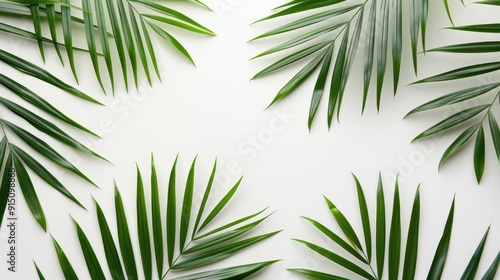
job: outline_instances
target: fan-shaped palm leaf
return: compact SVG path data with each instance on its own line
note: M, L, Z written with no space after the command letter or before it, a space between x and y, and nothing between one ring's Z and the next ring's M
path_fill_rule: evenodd
M500 161L500 132L497 122L497 109L495 105L500 93L500 81L492 83L483 84L452 92L430 101L410 111L407 116L434 109L447 108L456 104L463 104L463 109L439 122L417 136L415 140L422 139L436 134L449 132L451 128L455 128L460 125L464 128L463 132L459 135L445 151L440 162L440 166L475 137L475 144L473 160L476 178L479 184L483 175L485 164L485 137L489 134L495 147L496 154ZM470 78L476 76L483 75L500 70L500 61L494 61L467 66L456 69L417 81L415 84L447 81ZM465 54L500 52L500 42L494 41L480 41L446 46L428 50L430 51ZM500 24L496 23L451 27L451 29L458 30L463 32L494 33L500 34ZM479 101L482 105L473 104L468 102L482 99L487 98L491 101ZM493 4L496 2L486 1L478 3ZM489 125L489 133L484 131Z
M75 78L78 79L73 52L76 48L73 43L73 35L78 34L85 35L86 39L88 52L98 81L103 90L105 89L101 71L102 57L113 89L115 85L115 77L112 57L117 53L119 59L125 86L128 87L128 67L131 67L135 83L137 87L139 68L141 64L149 83L151 83L151 65L159 79L160 78L158 65L150 33L152 31L194 63L190 55L178 40L170 34L169 25L187 31L211 36L215 34L210 30L184 14L167 6L151 0L115 0L111 1L93 0L83 0L81 7L74 6L69 0L54 1L50 0L36 1L0 1L0 31L36 40L42 57L45 61L44 44L52 44L63 63L60 46L65 47L69 63ZM21 17L28 17L32 19L34 32L18 28L5 22L1 19L8 16ZM50 38L43 35L44 22L47 22ZM75 24L83 25L84 29L83 33L73 28ZM59 42L57 34L60 28L63 34L63 43ZM200 1L194 2L206 7Z
M399 188L397 180L393 196L393 203L388 240L385 233L387 229L385 221L385 217L390 215L385 210L384 188L380 176L377 193L377 206L371 218L375 217L375 235L372 235L369 213L363 189L355 175L354 178L357 188L358 200L365 244L361 244L359 236L354 229L353 225L335 205L329 199L325 198L332 215L342 232L344 238L319 222L309 218L304 218L309 222L332 242L342 248L334 251L301 239L294 240L302 244L336 264L353 273L360 279L368 279L373 280L384 279L384 264L387 254L388 268L387 275L389 279L399 279L410 280L415 279L415 274L418 256L420 225L420 189L416 191L409 221L408 232L405 246L402 234L402 220ZM428 273L427 279L440 280L445 265L450 244L454 216L455 200L453 200L443 232ZM463 273L461 279L475 279L481 257L489 230L488 228ZM299 268L289 269L308 278L321 280L346 279L340 276L314 270ZM489 269L481 279L493 280L498 267L500 251ZM372 246L372 240L376 240L376 262L371 258ZM402 245L406 248L403 256Z
M356 57L362 56L364 65L364 87L362 109L364 111L371 81L374 65L376 65L376 83L377 109L379 109L388 61L388 53L392 54L393 82L394 95L396 93L399 81L402 52L403 16L403 5L406 1L398 0L371 0L361 1L327 0L321 1L307 0L289 2L277 8L275 13L256 22L260 22L280 17L291 17L296 14L302 17L271 30L253 39L257 40L297 30L301 30L297 36L254 57L256 58L287 51L291 53L258 73L252 78L259 78L295 64L299 61L308 61L307 65L298 72L278 93L270 106L291 94L299 86L313 74L317 68L321 69L318 74L311 101L308 122L310 128L324 92L328 92L328 108L327 119L329 128L335 112L339 116L347 82ZM428 0L409 0L409 23L414 69L417 73L417 44L421 33L424 51L428 4ZM366 35L364 42L360 43L362 34ZM364 49L363 55L358 55L359 49ZM326 80L330 80L329 89Z
M102 247L90 243L83 230L75 220L75 225L83 254L92 279L107 279L108 273L114 279L138 279L138 277L148 279L244 279L277 261L269 261L247 264L188 274L188 270L218 262L267 239L278 233L279 231L248 237L247 233L256 227L270 215L262 216L265 209L210 230L209 226L215 221L220 212L224 210L239 187L241 179L217 202L211 211L206 207L211 195L216 169L215 163L198 212L193 212L193 200L195 173L195 158L189 172L182 203L178 208L176 204L178 188L176 174L177 158L171 170L165 204L159 197L159 186L153 158L151 168L151 203L146 202L144 184L140 170L137 167L137 187L136 206L137 222L133 224L126 219L125 208L119 190L115 184L115 213L117 228L118 244L115 243L105 215L96 201L97 216L107 263L107 269L94 250ZM62 270L66 279L77 279L73 266L55 239L54 243ZM185 276L170 278L170 271L182 271ZM138 238L134 241L129 233L136 230ZM133 250L134 242L140 248L139 252ZM162 221L161 212L166 212L166 219ZM151 205L151 212L148 214L147 205ZM142 265L143 271L137 271ZM37 268L39 275L43 273Z

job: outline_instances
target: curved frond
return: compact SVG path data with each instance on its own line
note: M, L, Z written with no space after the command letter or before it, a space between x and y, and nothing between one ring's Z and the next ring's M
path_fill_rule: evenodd
M196 219L192 216L193 204L194 181L196 177L194 160L189 172L181 206L175 204L179 188L176 181L177 158L172 168L167 192L168 198L163 208L158 198L158 184L155 165L152 158L151 167L151 196L152 214L147 208L146 186L139 168L137 166L136 199L136 223L130 223L124 210L127 203L122 200L119 189L115 184L115 214L106 217L99 204L95 202L102 240L102 244L91 244L87 238L83 229L75 222L78 237L88 270L93 279L105 279L108 274L114 279L174 279L178 280L199 279L243 279L254 274L277 261L275 260L246 264L195 272L190 272L190 270L219 262L236 254L277 234L279 231L270 232L265 234L249 236L250 232L267 219L270 215L262 216L263 211L253 215L241 218L235 222L225 223L221 227L208 231L211 224L216 220L219 213L225 210L241 181L240 179L210 211L206 206L212 192L211 186L215 172L215 165L205 193L205 197L200 206ZM74 265L67 259L60 265L63 272ZM117 229L111 230L107 221L116 216ZM64 256L64 250L57 244L56 249L59 256ZM158 212L167 212L163 222ZM106 257L106 263L99 259L103 252ZM132 231L137 232L137 239L133 238ZM183 276L170 276L174 272ZM114 240L113 235L118 236L118 241ZM139 250L133 250L137 246ZM162 261L167 257L168 261Z
M431 110L450 108L458 103L462 107L455 113L423 132L414 139L417 140L437 134L452 133L450 128L460 127L461 132L445 151L440 162L440 166L446 162L454 154L460 151L467 143L474 142L473 163L477 182L480 183L484 172L485 164L485 152L486 138L490 138L494 145L495 151L500 162L500 132L497 121L499 111L497 103L500 92L500 81L496 81L486 84L481 84L449 93L428 102L410 111L407 116ZM445 82L481 76L500 70L500 61L493 59L491 61L462 67L419 80L415 84L435 82ZM429 51L466 55L475 55L483 53L500 53L500 44L496 41L477 41L457 44L435 48ZM481 33L491 33L500 34L500 23L488 23L464 26L454 26L450 28L458 32ZM479 3L494 5L495 1L484 1ZM480 101L484 105L477 105Z
M19 36L25 39L36 40L41 56L45 61L45 47L52 44L63 66L65 64L60 49L65 49L68 62L75 78L78 82L78 76L75 61L74 50L85 50L88 54L93 66L96 78L103 90L107 88L101 68L105 67L112 91L115 87L115 76L114 69L121 68L124 85L128 88L129 72L127 68L131 67L134 84L138 87L138 75L141 67L150 85L152 78L151 69L153 69L159 79L161 79L154 47L151 38L151 31L179 51L191 61L193 61L189 54L178 40L170 34L172 29L179 29L204 35L213 36L214 32L182 13L169 7L166 3L160 3L150 0L115 0L111 1L93 0L85 0L81 2L81 7L72 5L70 0L53 1L45 0L31 3L24 1L0 1L0 32ZM15 18L32 18L33 31L19 28L15 25L5 23L6 17ZM86 48L77 47L72 40L77 35L85 36ZM116 55L119 59L120 66L113 65L113 59ZM59 30L63 35L62 42L58 36ZM200 5L207 7L199 1L194 2Z
M298 268L288 269L291 271L311 279L324 280L343 280L348 278L342 277L342 272L348 271L357 275L357 279L366 279L375 280L386 279L384 272L384 261L387 254L388 268L387 279L398 279L411 280L415 279L415 273L418 259L419 241L419 235L422 230L420 226L420 187L416 190L407 229L402 229L405 217L401 216L403 206L400 202L400 191L397 179L394 190L392 210L384 210L383 187L381 180L379 180L377 195L377 208L369 212L367 208L363 188L356 177L354 177L358 193L358 202L365 241L364 247L357 241L356 224L350 222L330 200L325 199L335 221L340 228L345 238L341 237L320 222L306 218L313 226L319 230L324 237L341 247L333 250L299 239L293 239L326 258L336 265L333 274L318 270ZM439 243L436 248L434 257L426 279L438 280L442 278L451 241L455 204L455 198L453 200L446 223ZM488 228L472 256L468 264L465 268L461 279L468 279L473 280L478 271L479 264L486 241L489 230ZM484 275L482 279L493 279L499 263L498 256ZM364 253L371 251L371 242L374 238L383 245L377 245L375 249L377 257L375 262L371 259L370 254ZM379 234L380 229L386 230L385 222L380 222L382 217L390 216L389 237ZM377 219L377 233L372 236L369 225L370 214ZM402 236L402 232L407 232L406 238ZM406 248L404 252L401 248Z
M393 92L397 92L402 61L403 43L403 19L409 20L409 24L414 68L417 73L417 57L419 36L421 36L422 46L425 52L425 37L427 22L428 0L409 0L409 17L403 14L403 5L407 2L400 0L376 0L354 1L334 0L326 1L303 0L305 1L291 1L275 9L275 13L258 21L265 21L280 17L293 18L301 17L275 28L256 37L250 41L263 39L286 33L290 39L255 56L257 58L274 54L288 55L258 73L252 78L258 78L285 68L291 67L299 62L308 62L278 93L270 106L295 91L299 85L312 76L316 69L321 69L317 76L310 107L308 125L310 129L324 91L329 91L327 119L328 127L332 124L335 111L339 119L346 86L351 76L351 70L356 59L363 61L364 69L364 83L362 111L364 111L371 82L376 81L376 108L380 110L382 93L384 86L388 64L392 64ZM375 66L376 78L371 77ZM364 49L364 53L360 54L360 49ZM364 41L360 39L362 33Z
M74 120L32 90L0 72L0 84L3 88L0 92L0 104L4 109L5 114L0 115L1 138L0 151L0 168L4 174L0 188L0 218L7 212L6 203L9 191L17 191L11 187L19 187L33 215L43 229L47 227L43 208L31 179L32 173L39 177L49 185L78 205L85 208L73 195L53 174L50 167L45 167L39 159L49 160L65 170L69 171L95 186L94 182L49 144L32 133L35 131L66 145L79 152L105 160L106 159L82 144L53 122L53 120L95 137L98 135ZM21 72L62 90L82 100L98 104L100 102L61 80L42 68L32 63L3 50L0 50L0 60L15 69ZM13 180L17 180L18 184L9 184L8 172ZM14 102L12 98L16 98L21 101Z

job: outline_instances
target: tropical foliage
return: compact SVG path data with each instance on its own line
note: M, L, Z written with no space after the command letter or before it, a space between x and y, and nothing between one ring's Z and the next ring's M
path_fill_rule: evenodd
M188 175L181 206L177 206L178 191L176 170L177 158L173 165L170 175L165 204L159 196L159 184L153 158L151 164L151 198L147 204L144 183L139 168L137 168L136 209L137 222L132 224L127 221L125 207L118 189L115 184L115 214L117 227L118 247L115 242L106 217L99 204L95 202L99 226L103 244L91 244L80 225L74 220L78 237L91 279L107 279L106 275L111 275L113 279L139 279L138 275L143 275L145 279L168 279L187 280L210 279L243 279L276 262L274 260L222 268L188 274L189 270L218 262L267 239L277 234L279 231L249 237L245 236L270 216L264 215L265 209L214 228L210 227L230 201L238 189L242 178L209 210L207 206L210 202L216 170L215 162L205 191L197 212L193 212L193 200L195 189L195 159L192 164ZM72 264L57 241L53 239L54 244L65 279L79 279ZM94 250L103 247L107 266L97 256ZM183 271L183 276L172 278L169 274L173 271ZM132 240L130 233L132 230L137 232L138 239ZM139 252L133 252L133 241L140 248ZM40 279L45 279L40 269L35 263ZM166 213L165 219L162 219L162 213ZM143 271L138 271L142 265Z
M392 211L387 208L382 180L379 175L376 202L376 209L371 212L368 208L363 188L355 175L354 178L357 190L359 211L362 224L364 243L348 219L332 201L325 197L327 205L334 219L342 231L344 238L318 221L305 217L303 218L310 223L330 241L340 247L335 251L298 238L294 240L354 274L360 279L368 279L373 280L384 279L384 269L386 258L388 263L387 279L398 279L411 280L415 278L418 257L420 226L420 189L416 191L409 221L408 232L405 246L402 234L402 220L399 188L397 180L394 188ZM437 248L426 279L438 280L442 278L450 245L454 218L455 200L454 198ZM460 279L475 279L489 230L488 228L472 256ZM326 280L343 280L347 278L315 270L296 268L289 270L313 279ZM494 279L500 260L500 250L496 258L481 279L486 280ZM371 221L375 217L375 229L372 229ZM387 225L386 217L391 217L390 224ZM402 247L406 248L403 256Z
M500 81L479 84L473 86L452 92L430 101L412 110L409 115L436 109L452 108L453 105L460 104L461 106L457 112L442 120L415 137L414 141L429 137L441 133L451 133L456 128L462 131L446 150L442 156L439 167L467 144L475 140L473 160L476 178L479 184L483 175L486 160L486 139L489 134L493 143L497 158L500 162L500 131L497 120L498 114L498 106L496 106L500 92ZM440 82L463 79L469 79L476 76L485 75L500 70L500 61L493 59L493 61L466 66L417 81L417 84L423 83ZM471 42L440 47L428 51L465 54L500 53L500 41L486 41ZM500 23L481 23L481 24L462 26L454 26L449 28L460 32L500 34ZM477 3L499 6L500 1L480 1Z
M64 60L60 49L64 47L74 77L78 81L77 70L75 65L73 35L85 36L87 48L98 81L102 89L105 90L100 65L104 62L113 91L115 84L115 78L113 62L113 58L117 53L124 83L128 89L128 67L131 66L135 85L137 86L139 69L141 65L148 80L151 84L151 65L159 79L160 77L158 65L151 37L151 31L168 44L172 46L184 56L194 63L190 55L181 43L173 36L167 27L175 27L192 32L211 36L215 34L210 30L184 14L156 1L148 0L115 0L111 1L93 0L83 0L80 7L75 6L68 0L18 1L11 0L0 2L0 31L37 41L41 56L45 61L45 44L52 44L62 64ZM5 17L31 17L34 32L26 30L5 22ZM51 37L44 36L43 31L46 24ZM58 36L62 32L63 42L60 42ZM208 8L200 1L193 2Z
M172 26L197 33L213 35L211 31L185 15L164 5L150 0L82 1L82 7L73 6L69 0L44 0L40 1L20 0L0 1L0 32L9 35L15 35L23 39L36 40L42 57L45 61L45 49L47 44L52 44L60 60L64 64L61 49L65 49L69 64L78 81L75 64L74 49L89 53L99 84L105 89L100 71L100 60L104 60L112 88L114 89L113 57L117 52L125 86L128 87L128 76L127 67L131 66L136 87L138 83L138 69L141 63L148 80L151 84L150 64L152 64L159 78L159 70L150 34L151 30L193 62L187 50L170 34L164 26ZM62 183L36 159L40 156L79 176L95 186L92 181L48 143L29 131L34 129L74 149L102 159L104 158L78 142L61 127L52 122L50 118L97 137L97 135L69 117L49 102L23 84L27 84L9 76L5 70L0 70L0 83L5 89L0 92L0 104L17 116L15 119L7 119L7 115L0 116L0 125L2 129L2 137L0 141L0 171L3 175L0 190L0 225L7 207L8 195L10 191L8 178L11 167L15 168L19 186L32 213L42 228L46 231L46 224L44 212L30 177L29 169L57 190L82 207L80 203ZM9 67L77 97L97 104L101 103L72 86L62 81L53 74L7 50L0 49L0 59L2 67ZM13 20L17 23L20 18L31 19L34 31L24 29L8 22ZM74 34L85 36L87 43L87 49L78 48L73 44ZM43 30L48 28L50 38L44 36ZM24 121L31 125L31 129L23 128ZM13 101L14 96L21 99L23 104ZM29 146L30 150L23 149L20 142ZM58 33L63 35L63 42L59 41ZM201 2L193 1L203 6Z
M259 78L276 72L293 65L300 61L307 61L306 65L279 91L270 106L291 94L319 68L310 105L308 124L310 128L324 93L328 94L328 104L327 119L329 128L336 111L338 120L347 83L356 57L362 57L364 68L364 85L362 107L362 112L364 111L373 74L373 68L376 67L376 104L379 110L387 68L391 60L388 54L392 56L393 91L395 95L398 88L403 48L403 30L403 6L405 2L401 0L370 0L360 1L326 0L321 1L309 0L293 0L276 8L275 13L258 21L260 22L282 17L300 16L300 18L289 22L252 39L253 40L263 39L298 30L289 40L254 57L255 58L281 53L285 56L258 73L252 78ZM425 51L425 39L429 0L409 0L409 29L414 70L417 73L417 59L419 36L421 35L422 47ZM306 13L312 9L314 13ZM362 55L357 53L363 49Z
M46 230L46 221L43 209L30 176L29 169L55 189L79 205L83 207L80 203L71 193L44 165L40 163L38 157L44 158L54 163L60 167L75 174L91 184L96 185L66 158L64 157L47 142L36 136L28 130L35 130L78 151L106 160L79 142L54 123L48 120L49 117L93 136L99 136L78 123L53 106L50 102L20 83L0 73L0 82L8 91L2 90L0 97L0 104L14 115L13 119L7 119L8 115L4 112L0 117L0 126L2 130L2 136L0 142L0 169L3 173L0 188L0 226L7 208L8 195L11 190L9 183L9 169L14 168L20 189L33 215L42 228ZM20 71L52 85L81 99L99 104L99 102L73 87L63 82L47 71L21 58L4 51L0 49L0 59ZM18 97L26 105L20 105L17 101L12 101L12 97ZM24 124L29 124L30 129L23 128ZM22 148L19 144L27 146L29 150Z

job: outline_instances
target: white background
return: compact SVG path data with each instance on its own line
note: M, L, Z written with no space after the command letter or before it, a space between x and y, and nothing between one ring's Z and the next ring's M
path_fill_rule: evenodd
M134 222L135 194L135 164L142 168L144 178L149 178L150 154L154 152L163 197L174 157L179 153L178 176L179 186L183 185L192 159L198 154L196 186L199 193L205 187L214 159L218 158L219 174L216 189L219 197L232 183L245 176L240 190L218 222L224 222L269 206L270 212L277 211L256 231L261 233L284 228L282 233L214 267L274 259L283 259L253 279L299 279L284 269L295 267L315 268L354 278L290 239L296 237L324 244L322 236L298 216L309 216L336 228L321 195L327 195L353 222L356 230L361 233L355 188L351 173L356 173L364 187L370 209L374 208L377 177L380 170L385 184L387 204L391 204L395 173L400 173L403 229L407 228L413 195L417 186L421 182L422 207L420 252L416 279L424 279L441 234L452 198L456 193L456 212L450 252L443 279L458 279L487 227L492 225L479 273L484 273L500 248L500 193L498 165L490 139L487 137L487 163L482 183L478 186L475 180L472 162L473 145L469 145L438 172L437 165L442 154L459 131L412 144L413 137L451 112L440 110L402 120L407 112L426 101L456 89L498 80L498 73L465 81L417 86L405 86L416 80L410 62L409 35L405 34L404 54L400 88L397 97L392 97L391 80L387 79L380 113L376 113L374 94L372 90L364 116L360 115L362 88L362 61L357 62L347 89L340 123L335 122L329 132L326 126L326 98L321 105L311 132L307 128L307 116L314 79L310 80L287 98L268 110L264 110L276 93L299 68L295 68L251 82L249 78L279 56L252 61L248 59L282 40L272 39L250 43L246 41L276 25L281 20L249 26L250 22L265 16L283 1L212 0L207 3L215 9L214 14L192 5L182 10L216 32L218 36L211 38L181 33L179 38L196 60L196 68L157 40L157 51L163 78L162 85L155 79L153 89L148 88L143 77L140 92L133 90L127 95L121 85L117 88L115 97L103 95L95 80L89 60L84 54L77 55L81 89L108 105L103 107L86 104L36 80L27 78L2 64L2 70L20 79L72 117L103 135L102 141L76 132L71 134L111 161L113 165L74 152L50 139L45 138L71 160L103 189L96 189L68 173L47 165L90 211L80 209L38 179L33 179L47 217L48 232L58 240L81 275L88 275L69 214L80 223L92 241L99 245L100 239L91 195L97 199L111 218L113 214L113 178L120 187L130 223ZM49 234L42 231L30 214L23 199L18 195L18 264L16 273L7 272L6 260L6 227L0 231L0 279L37 279L32 259L39 264L48 279L63 279ZM444 30L449 25L441 1L432 1L428 27L428 44L430 48L453 43L471 41L473 35ZM492 60L490 55L449 55L433 53L419 56L419 78L425 77L468 64ZM457 25L495 20L499 9L475 5L463 8L458 0L451 7ZM2 37L1 47L43 65L34 42ZM61 67L53 50L48 47L46 68L75 85L69 70ZM259 136L259 150L251 147L250 140ZM2 116L11 116L3 109ZM279 116L288 115L285 122ZM483 34L474 38L488 38Z

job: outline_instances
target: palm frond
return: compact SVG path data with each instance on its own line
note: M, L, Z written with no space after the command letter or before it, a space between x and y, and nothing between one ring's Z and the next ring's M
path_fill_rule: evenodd
M184 14L167 6L150 0L117 0L113 1L91 0L82 1L81 7L75 6L68 0L55 1L46 0L34 2L18 1L0 2L0 31L37 41L41 56L45 61L45 51L46 45L53 45L60 60L64 64L60 46L65 48L70 67L77 82L78 76L75 63L74 50L83 48L74 46L73 39L74 35L84 35L87 43L86 49L89 54L94 70L96 78L102 89L106 91L105 80L101 71L103 59L109 81L114 93L115 79L113 60L114 55L118 56L124 84L128 89L128 66L132 69L134 84L138 86L139 67L142 67L147 80L151 85L152 76L150 72L151 66L159 79L161 79L155 52L150 33L154 31L158 37L178 50L192 62L192 58L179 41L170 34L170 26L186 31L211 36L216 34ZM18 28L14 25L5 23L2 17L27 17L32 19L34 32ZM58 41L58 30L62 30L63 36L63 42ZM44 36L45 22L50 34L50 38ZM84 26L83 31L75 29L75 25ZM205 6L200 2L195 1L199 5Z
M250 41L258 40L297 30L298 35L277 46L258 54L255 58L276 54L292 53L272 64L255 75L253 80L292 66L301 61L308 61L307 65L300 70L278 93L269 106L273 105L293 92L320 68L310 105L308 124L310 129L325 90L328 94L327 127L331 126L335 111L339 118L347 82L351 76L351 70L358 54L359 49L364 49L363 59L364 69L364 84L362 110L364 112L375 65L376 65L376 106L380 110L382 93L386 76L387 64L392 63L393 90L395 95L398 87L402 59L403 17L403 8L404 0L371 0L361 1L327 0L321 1L306 0L302 1L291 1L275 9L275 13L258 21L265 21L281 17L303 16L262 34ZM409 25L414 69L417 73L417 57L419 36L421 36L422 46L425 52L425 38L428 7L428 0L410 0ZM366 34L365 42L360 44L361 33Z
M457 103L463 105L463 109L451 116L446 118L418 135L415 140L422 139L440 133L449 133L457 127L464 127L460 134L445 151L439 164L440 168L453 155L462 149L468 143L474 141L475 145L474 150L473 162L477 183L481 182L485 166L485 137L491 138L497 155L500 162L500 133L497 122L498 109L496 105L500 92L500 81L487 84L482 84L452 92L430 101L410 111L407 116L431 110L449 108ZM416 84L435 82L444 82L471 78L476 76L480 76L500 70L500 61L493 61L461 67L417 81ZM435 52L456 53L461 55L500 52L500 44L496 41L478 41L445 46L429 50ZM500 23L487 23L464 26L454 26L449 29L465 32L482 33L493 33L500 34ZM480 101L481 105L471 105L476 101ZM477 3L488 4L494 3L487 1ZM487 98L491 101L481 101Z
M240 185L241 178L215 205L210 211L206 206L210 198L216 166L215 164L195 220L193 209L193 200L196 158L190 168L181 206L176 205L178 187L176 175L177 163L176 159L171 170L167 193L167 200L163 208L158 196L159 188L156 168L152 157L151 164L151 203L147 203L144 182L139 168L137 166L136 199L137 223L129 223L119 189L115 183L115 214L117 226L118 246L114 241L112 231L109 227L108 221L97 200L95 203L102 240L102 246L90 243L84 231L75 220L75 225L82 252L92 279L106 279L109 273L113 279L179 279L243 279L273 264L276 260L234 266L190 273L189 270L218 262L234 255L277 234L279 231L248 237L247 234L270 216L261 216L262 212L239 219L207 232L208 227L226 207ZM56 249L64 275L76 275L73 264L67 258L63 250L54 239ZM183 276L172 278L170 272L180 271ZM102 248L106 257L106 264L99 259ZM162 221L160 212L166 212L166 219ZM137 232L137 239L132 238L130 231ZM134 251L134 246L138 245L139 251ZM151 205L151 212L147 210L147 205ZM43 276L37 265L41 280ZM142 266L143 272L137 269Z
M373 280L386 279L384 275L384 263L387 255L388 266L387 279L399 279L410 280L415 279L415 274L418 257L420 227L420 186L416 191L413 202L409 223L407 231L402 229L403 219L401 215L400 191L397 179L393 195L392 215L385 211L385 201L383 197L384 189L380 177L377 192L377 206L373 213L376 217L376 234L372 236L369 221L370 217L366 204L365 195L362 187L355 175L353 175L356 183L358 198L358 203L365 241L365 246L361 245L353 225L346 217L328 198L325 199L334 219L340 228L345 238L341 237L319 222L309 218L304 218L309 222L334 244L339 245L342 249L333 250L299 239L295 240L339 266L344 268L337 271L347 270L357 275L357 279L368 279ZM427 279L437 280L442 279L442 273L445 267L448 252L450 247L455 205L455 198L453 200L443 232L428 273ZM488 228L472 256L460 279L475 279L489 230ZM348 279L341 276L312 269L294 268L289 270L311 279L324 280L331 280ZM499 258L497 257L481 279L493 279L498 267ZM375 262L371 258L371 242L373 238L377 240L376 253L377 257ZM385 219L386 215L390 217L389 235L387 240L385 235L386 228ZM402 236L403 231L408 233L405 241ZM354 261L350 261L350 257L354 257ZM403 255L402 247L406 248Z
M2 135L0 143L0 168L4 174L0 188L0 218L9 213L6 209L8 194L11 190L10 179L15 180L16 178L5 177L17 175L18 184L31 212L43 229L47 228L44 211L31 179L29 169L49 185L78 205L85 208L60 181L40 162L40 158L47 159L66 170L80 177L84 180L95 186L95 183L91 180L67 159L46 142L29 131L37 131L72 148L76 151L105 160L106 159L82 144L49 119L50 118L95 137L99 136L69 117L32 90L0 72L0 84L4 88L0 96L0 104L13 114L1 114L0 119L0 124ZM15 69L27 75L35 78L85 101L100 104L100 102L60 80L50 73L34 64L3 50L0 50L0 60ZM29 108L23 104L12 101L13 96L19 99L36 110ZM28 146L28 150L21 146ZM30 128L24 126L29 124Z

